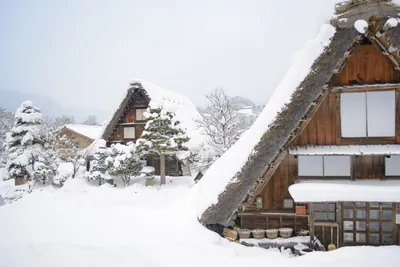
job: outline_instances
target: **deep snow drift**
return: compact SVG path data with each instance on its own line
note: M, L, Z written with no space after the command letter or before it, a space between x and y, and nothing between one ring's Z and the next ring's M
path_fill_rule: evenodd
M0 266L36 266L40 267L69 266L187 266L262 266L266 264L270 266L340 266L363 267L384 265L386 267L400 266L400 247L369 247L345 248L330 252L316 252L306 256L294 258L278 251L245 247L236 243L231 243L206 229L197 220L197 213L194 203L197 193L191 177L171 178L165 187L144 187L144 180L137 179L127 188L114 188L108 185L95 186L80 178L71 179L60 189L49 187L39 189L17 201L0 207Z

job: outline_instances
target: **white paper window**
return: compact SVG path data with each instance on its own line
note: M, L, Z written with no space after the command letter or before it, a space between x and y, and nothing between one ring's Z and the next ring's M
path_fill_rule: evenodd
M368 136L374 137L386 137L395 136L395 91L386 91L382 92L367 92L367 114Z
M124 139L134 139L135 137L135 127L124 127Z
M318 176L325 176L346 177L351 177L351 156L298 156L298 176L307 176L311 177Z
M388 158L385 158L385 175L388 176L400 176L400 156L396 155L393 155Z
M382 91L380 92L370 92L348 93L342 93L341 96L340 106L341 122L341 131L342 137L390 137L395 136L395 91Z
M351 161L350 156L324 156L324 176L344 176L346 177L351 176Z
M323 156L298 156L298 175L301 176L323 176Z
M360 93L342 93L340 99L341 128L342 137L366 137L367 135L366 128L367 130L366 121L366 92Z
M143 114L146 110L147 109L136 109L136 121L142 121L146 120L146 119Z

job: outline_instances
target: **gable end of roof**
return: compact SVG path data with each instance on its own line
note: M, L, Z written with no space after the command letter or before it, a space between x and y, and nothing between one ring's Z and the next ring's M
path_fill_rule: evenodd
M326 91L328 84L332 81L336 71L344 62L349 53L361 39L360 34L354 29L344 29L338 28L330 44L313 64L310 72L292 95L290 102L284 106L268 129L261 138L254 150L254 152L248 159L242 170L238 172L232 181L218 197L218 202L207 209L201 216L200 221L204 224L218 224L227 225L231 224L236 211L241 204L247 197L267 171L272 162L285 152L285 148L294 132L298 127L300 121L309 111L311 104Z

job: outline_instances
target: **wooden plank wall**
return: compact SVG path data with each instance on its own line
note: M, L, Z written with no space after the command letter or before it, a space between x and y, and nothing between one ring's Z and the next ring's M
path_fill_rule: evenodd
M337 128L336 104L337 102L335 93L329 91L323 102L313 116L309 121L307 125L300 133L293 143L294 146L317 145L336 145L341 142L337 137Z
M143 108L145 104L146 105L148 104L146 99L140 94L135 93L132 97L134 99L131 99L128 105L127 110L122 116L119 121L121 123L131 123L136 122L136 107L138 107ZM109 141L119 141L123 140L123 126L117 126L116 129L115 133L109 138ZM137 138L140 137L144 129L143 126L139 125L141 126L135 126L136 128L135 135Z
M377 144L400 143L400 126L396 125L396 138L340 138L340 113L339 108L340 98L339 100L340 93L336 93L329 91L322 104L307 123L307 126L301 131L299 135L293 143L294 146L315 145L335 145L358 144L362 143L367 144ZM360 45L349 58L346 65L340 73L335 85L369 84L392 83L400 83L400 75L394 70L393 66L389 63L387 58L382 55L371 43L367 45ZM400 125L400 108L398 104L396 110L397 117L396 122ZM400 95L397 91L396 98L396 103L400 103Z
M264 188L260 195L263 199L263 208L275 210L284 211L283 202L285 198L291 198L288 188L290 185L294 184L298 174L297 166L298 162L296 157L292 155L287 155ZM352 159L352 167L353 179L358 179L362 180L367 179L383 179L400 178L398 177L389 177L385 176L385 156L354 156ZM322 177L315 177L318 179L325 179ZM352 179L344 177L340 179ZM287 212L292 212L295 210L291 210ZM331 178L324 178L327 179L333 179ZM314 178L308 178L311 179L316 179Z
M294 146L321 145L343 145L376 144L400 144L400 109L399 105L400 101L400 92L396 93L396 137L383 137L361 138L341 138L340 121L340 116L339 103L340 103L339 94L341 93L329 91L323 102L309 120L306 126L297 137L292 144Z
M297 159L292 155L287 155L274 173L270 180L264 188L261 195L263 198L263 207L273 209L283 209L283 202L285 198L291 198L287 188L294 183L294 181L297 176Z
M348 59L347 63L341 72L336 82L337 85L364 84L389 83L400 82L400 75L396 72L391 64L386 57L371 44L367 44L365 45L359 45Z

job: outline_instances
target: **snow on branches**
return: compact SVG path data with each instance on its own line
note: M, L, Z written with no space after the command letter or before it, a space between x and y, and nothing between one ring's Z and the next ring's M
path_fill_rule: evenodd
M206 108L207 112L202 114L203 118L198 121L198 126L203 129L205 133L210 139L210 145L215 151L217 157L222 155L226 151L236 142L242 132L240 129L238 119L235 108L235 100L227 95L223 89L218 88L205 97L209 100L209 106Z
M129 185L132 176L138 176L142 168L142 162L136 152L135 144L131 142L126 145L120 144L115 144L108 148L105 145L98 148L91 163L91 168L88 174L88 178L99 182L99 186L104 180L111 180L114 178L120 178L126 186Z
M54 159L49 156L45 149L46 140L43 134L43 120L42 115L39 109L35 107L31 101L27 101L22 103L20 107L16 111L14 124L11 130L7 135L6 140L8 156L5 179L18 179L22 182L34 180L35 181L39 180L44 183L52 178L56 171L56 167L54 164Z
M131 176L136 176L140 175L140 173L143 167L142 162L139 157L135 150L135 144L131 142L126 145L116 144L111 147L110 156L112 159L112 164L110 168L110 174L116 177L120 177L126 186L128 186L130 182Z
M148 120L146 124L145 129L140 139L137 140L137 150L142 156L153 155L160 155L160 174L161 184L166 184L165 169L165 155L175 155L178 153L182 155L181 151L189 151L185 145L189 140L189 138L184 130L180 127L180 123L177 119L175 113L168 110L164 107L157 108L150 108L143 114ZM186 156L191 155L188 152Z
M6 164L7 156L6 144L5 143L6 137L6 133L10 131L13 125L14 119L14 115L10 112L9 112L2 108L0 108L0 167L2 167Z
M156 109L151 109L144 113L144 115L148 120L146 124L145 129L140 139L137 140L137 151L144 155L151 154L149 155L174 154L179 151L184 151L189 150L184 146L189 140L189 138L184 130L180 126L180 122L176 118L175 113L168 111L164 108L154 108Z

